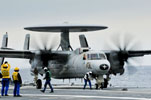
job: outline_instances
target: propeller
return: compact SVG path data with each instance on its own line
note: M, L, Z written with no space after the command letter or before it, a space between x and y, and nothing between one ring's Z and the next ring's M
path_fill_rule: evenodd
M40 34L39 37L34 36L32 39L31 44L32 48L36 49L37 50L39 51L35 53L37 54L36 55L35 58L41 61L42 61L42 66L44 67L48 67L48 64L49 60L52 60L56 57L53 57L57 55L54 53L52 53L52 49L54 49L56 47L57 43L57 38L54 37L52 38L51 39L49 35L45 33L46 34Z
M131 65L132 60L136 61L136 58L132 57L131 56L129 53L129 51L134 50L138 50L136 49L140 48L140 44L138 44L138 43L134 38L133 40L133 36L130 34L113 34L110 44L110 48L111 46L113 51L116 55L116 57L114 57L115 58L113 62L118 60L122 68L123 68L124 64L125 63L126 63L128 72L131 73L130 71L132 71L131 69L133 69L133 71L133 73L136 68L133 68L132 68L133 67L128 65ZM114 55L111 54L111 56L114 56ZM130 68L128 67L132 67ZM113 59L113 57L112 58Z
M46 34L35 35L37 36L34 35L31 40L31 45L34 49L39 50L50 50L55 48L58 43L57 40L58 42L58 38L56 36L52 37L49 36L51 35L49 35L45 33Z
M127 63L131 63L128 61L130 56L129 54L129 51L134 50L136 50L140 48L140 42L138 45L138 41L135 40L131 34L116 34L118 35L113 35L112 38L113 41L111 42L114 46L115 47L116 47L115 51L118 53L119 59L125 61Z

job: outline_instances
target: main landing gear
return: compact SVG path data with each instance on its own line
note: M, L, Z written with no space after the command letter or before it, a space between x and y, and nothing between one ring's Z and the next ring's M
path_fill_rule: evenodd
M42 87L42 83L41 79L38 79L38 71L36 67L34 70L34 84L35 84L37 89L41 89Z
M41 79L38 79L36 82L36 87L37 89L41 89L42 87L42 83Z

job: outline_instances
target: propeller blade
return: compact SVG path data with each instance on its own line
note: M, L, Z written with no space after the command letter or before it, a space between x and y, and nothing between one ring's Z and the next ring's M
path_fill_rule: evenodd
M48 42L50 44L47 46L47 50L51 50L55 48L59 43L58 44L59 40L58 38L55 34L55 36L51 37Z
M113 60L117 61L118 60L123 67L124 63L127 65L127 69L129 74L135 73L137 69L133 66L130 66L133 64L131 64L132 62L130 61L136 61L136 58L132 57L131 58L128 51L133 50L135 50L140 49L140 45L141 46L139 42L137 42L135 38L134 40L132 34L121 34L117 33L119 34L114 35L116 34L113 35L111 41L113 41L109 44L112 44L112 48L114 45L114 48L112 49L114 53L113 55L113 52L111 56L112 60L115 54L116 59ZM114 49L116 46L116 50Z
M32 37L32 46L36 48L36 49L40 51L38 52L37 53L35 57L35 59L41 63L42 65L42 67L48 67L50 59L51 60L56 60L56 62L60 58L56 59L55 57L61 57L56 54L52 53L52 49L56 46L57 40L56 42L57 38L56 37L51 39L50 40L50 36L47 34L40 34L40 36L39 34L37 38L35 35L33 39ZM50 42L51 40L51 44Z
M129 75L133 75L137 72L137 68L131 65L127 65L126 67Z
M40 39L37 39L38 37L34 35L32 35L31 38L31 48L38 50L41 50L43 48L40 46L40 42L38 40Z
M118 34L114 34L111 36L111 44L112 44L112 46L114 46L116 48L115 50L117 50L120 51L121 50L121 41L120 41L120 37L119 38L120 34L118 33ZM114 49L114 48L113 49Z
M46 34L41 34L39 35L41 40L42 45L44 50L48 50L48 47L49 35L45 33Z

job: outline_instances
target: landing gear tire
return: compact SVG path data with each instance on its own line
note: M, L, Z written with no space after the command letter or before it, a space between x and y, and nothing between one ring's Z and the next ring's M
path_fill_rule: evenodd
M96 85L96 89L98 89L98 84L96 82L95 87Z
M104 84L103 88L107 88L108 82L108 80L106 79L104 79Z
M41 89L42 87L42 83L41 79L38 79L36 82L36 87L37 89Z

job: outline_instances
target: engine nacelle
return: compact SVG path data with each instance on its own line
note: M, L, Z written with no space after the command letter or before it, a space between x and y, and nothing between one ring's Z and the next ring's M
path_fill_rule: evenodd
M114 74L115 75L119 73L121 76L124 72L124 60L120 59L118 52L111 52L108 56L108 60L110 61L111 67L109 72L111 73L109 74Z

